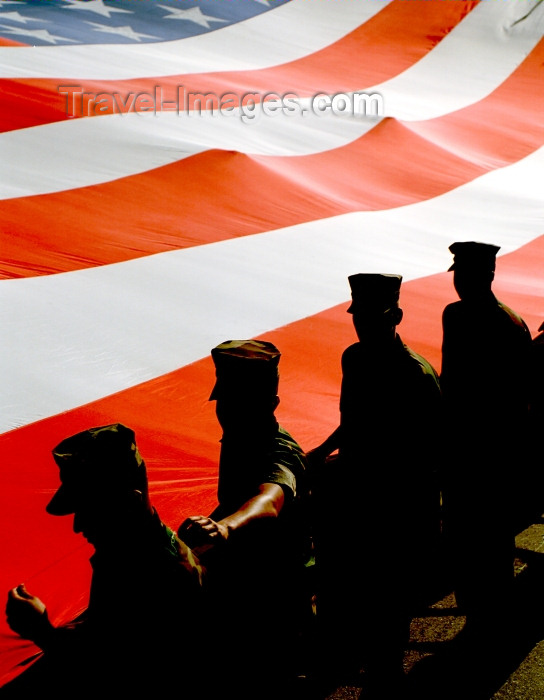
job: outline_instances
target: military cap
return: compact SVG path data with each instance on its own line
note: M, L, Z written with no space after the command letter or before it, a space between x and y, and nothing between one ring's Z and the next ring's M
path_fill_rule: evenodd
M500 246L472 241L465 242L456 242L449 246L449 250L454 256L454 260L448 271L459 269L459 266L472 269L494 271L496 262L496 254L500 250Z
M145 464L138 451L133 430L119 423L109 425L95 427L82 431L63 440L52 451L53 457L60 469L61 485L45 508L48 513L54 515L72 514L81 503L89 504L102 493L117 493L134 489L147 490L147 478Z
M402 276L394 274L359 273L349 276L348 279L351 289L352 302L349 308L347 309L348 313L353 313L369 311L380 311L384 313L398 305Z
M228 340L214 347L211 352L216 371L216 382L209 399L215 400L222 395L246 393L255 394L270 393L276 396L279 380L279 371L278 367L281 354L277 347L270 342L259 340Z

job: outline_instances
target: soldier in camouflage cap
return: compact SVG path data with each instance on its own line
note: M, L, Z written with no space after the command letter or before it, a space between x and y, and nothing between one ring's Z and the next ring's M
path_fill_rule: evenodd
M363 665L369 685L387 697L399 697L404 676L402 664L412 614L425 600L436 568L439 527L439 491L435 471L441 396L437 373L427 360L404 344L396 329L404 317L399 303L402 275L362 273L348 277L353 300L348 308L358 340L343 351L341 360L340 425L324 442L308 454L311 473L315 474L316 524L316 566L319 577L317 617L323 640L322 666L333 674L358 672ZM338 561L344 563L342 576L338 570Z
M183 658L196 669L200 654L193 658L193 643L197 648L202 612L203 569L191 550L161 520L149 497L146 467L136 445L134 431L119 423L90 428L67 438L53 449L53 456L60 469L61 484L45 508L52 515L73 515L73 529L93 545L95 552L91 558L92 576L88 606L80 616L68 623L53 624L43 602L20 584L9 592L6 610L8 623L14 632L33 642L44 651L36 663L1 689L6 698L35 697L44 693L63 700L76 696L93 698L108 690L120 696L169 692L171 658ZM191 644L187 643L187 629L191 630Z
M526 323L518 313L496 298L492 290L499 246L476 241L459 241L449 246L454 258L452 266L453 284L460 300L447 304L442 313L442 363L440 376L449 435L444 485L444 530L448 540L457 603L467 616L465 631L494 636L499 630L492 628L496 621L504 631L512 617L516 523L520 522L519 506L525 504L515 491L517 479L522 483L527 472L527 455L524 451L530 395L530 367L531 335ZM479 546L480 537L487 542L484 548ZM496 611L502 608L504 614L498 619Z
M53 449L52 455L60 470L61 485L46 507L47 512L52 515L66 515L78 512L83 508L93 508L107 498L117 499L119 495L136 489L147 495L147 478L146 467L136 445L134 431L121 424L111 424L86 430L65 439Z
M211 350L217 378L209 400L216 401L216 414L222 430L218 483L218 507L208 516L191 516L180 527L177 534L191 546L208 548L202 558L215 585L212 607L214 628L219 628L219 640L224 639L224 663L218 676L224 695L227 689L246 700L283 697L296 672L293 666L302 614L310 610L310 598L304 599L304 566L311 552L305 512L308 498L303 450L289 433L278 424L275 414L279 401L278 391L280 351L268 340L226 340Z

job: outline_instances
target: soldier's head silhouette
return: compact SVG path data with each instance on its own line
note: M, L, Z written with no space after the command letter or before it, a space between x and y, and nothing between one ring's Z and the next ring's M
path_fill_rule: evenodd
M449 248L454 256L454 260L448 271L454 271L454 286L461 300L471 300L491 295L491 288L495 273L496 255L500 248L499 246L474 241L454 242Z
M353 324L360 342L375 342L382 343L394 339L396 332L396 326L402 321L403 313L399 305L400 288L403 276L395 274L359 273L348 277L351 290L352 302L347 311L353 316Z
M228 340L213 348L211 352L216 372L216 381L209 399L216 401L216 414L224 431L253 428L267 427L275 422L274 412L279 403L278 391L279 379L279 362L281 354L277 347L270 342L261 340Z
M146 465L137 448L134 431L123 424L114 424L96 427L82 431L63 440L53 449L52 454L60 470L61 485L46 506L47 512L52 515L74 515L73 530L80 533L93 545L102 549L117 546L111 533L117 528L131 527L145 511L151 509L149 498Z

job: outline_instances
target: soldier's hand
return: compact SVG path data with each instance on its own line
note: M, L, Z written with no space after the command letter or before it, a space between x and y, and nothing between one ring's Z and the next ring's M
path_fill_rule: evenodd
M178 530L178 537L186 543L189 547L193 548L201 546L205 544L217 544L227 540L228 536L228 529L220 523L213 520L208 517L199 515L197 516L191 516L184 521L180 526Z
M40 599L28 592L23 583L9 591L6 607L6 612L7 622L11 629L22 637L38 643L53 629L47 615L46 607Z
M329 451L325 448L322 445L311 450L306 453L306 457L310 468L315 469L320 467L324 465L326 459L329 455Z

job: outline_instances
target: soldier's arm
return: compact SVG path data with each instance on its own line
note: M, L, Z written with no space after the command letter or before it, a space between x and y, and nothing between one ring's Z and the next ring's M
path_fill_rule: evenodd
M256 494L242 505L238 510L222 519L218 523L219 527L225 529L226 539L233 533L249 526L253 526L260 523L264 520L274 519L278 517L284 505L285 497L283 488L278 483L264 483L259 486Z
M326 440L315 448L307 452L306 454L310 468L314 468L324 463L326 458L340 447L340 439L341 429L339 425L329 436Z
M236 511L217 520L213 519L216 511L208 517L199 515L187 518L178 530L178 536L184 541L191 546L197 547L206 543L215 545L227 541L234 532L277 518L284 504L285 496L283 488L278 483L265 483L258 486L255 495L248 500Z

